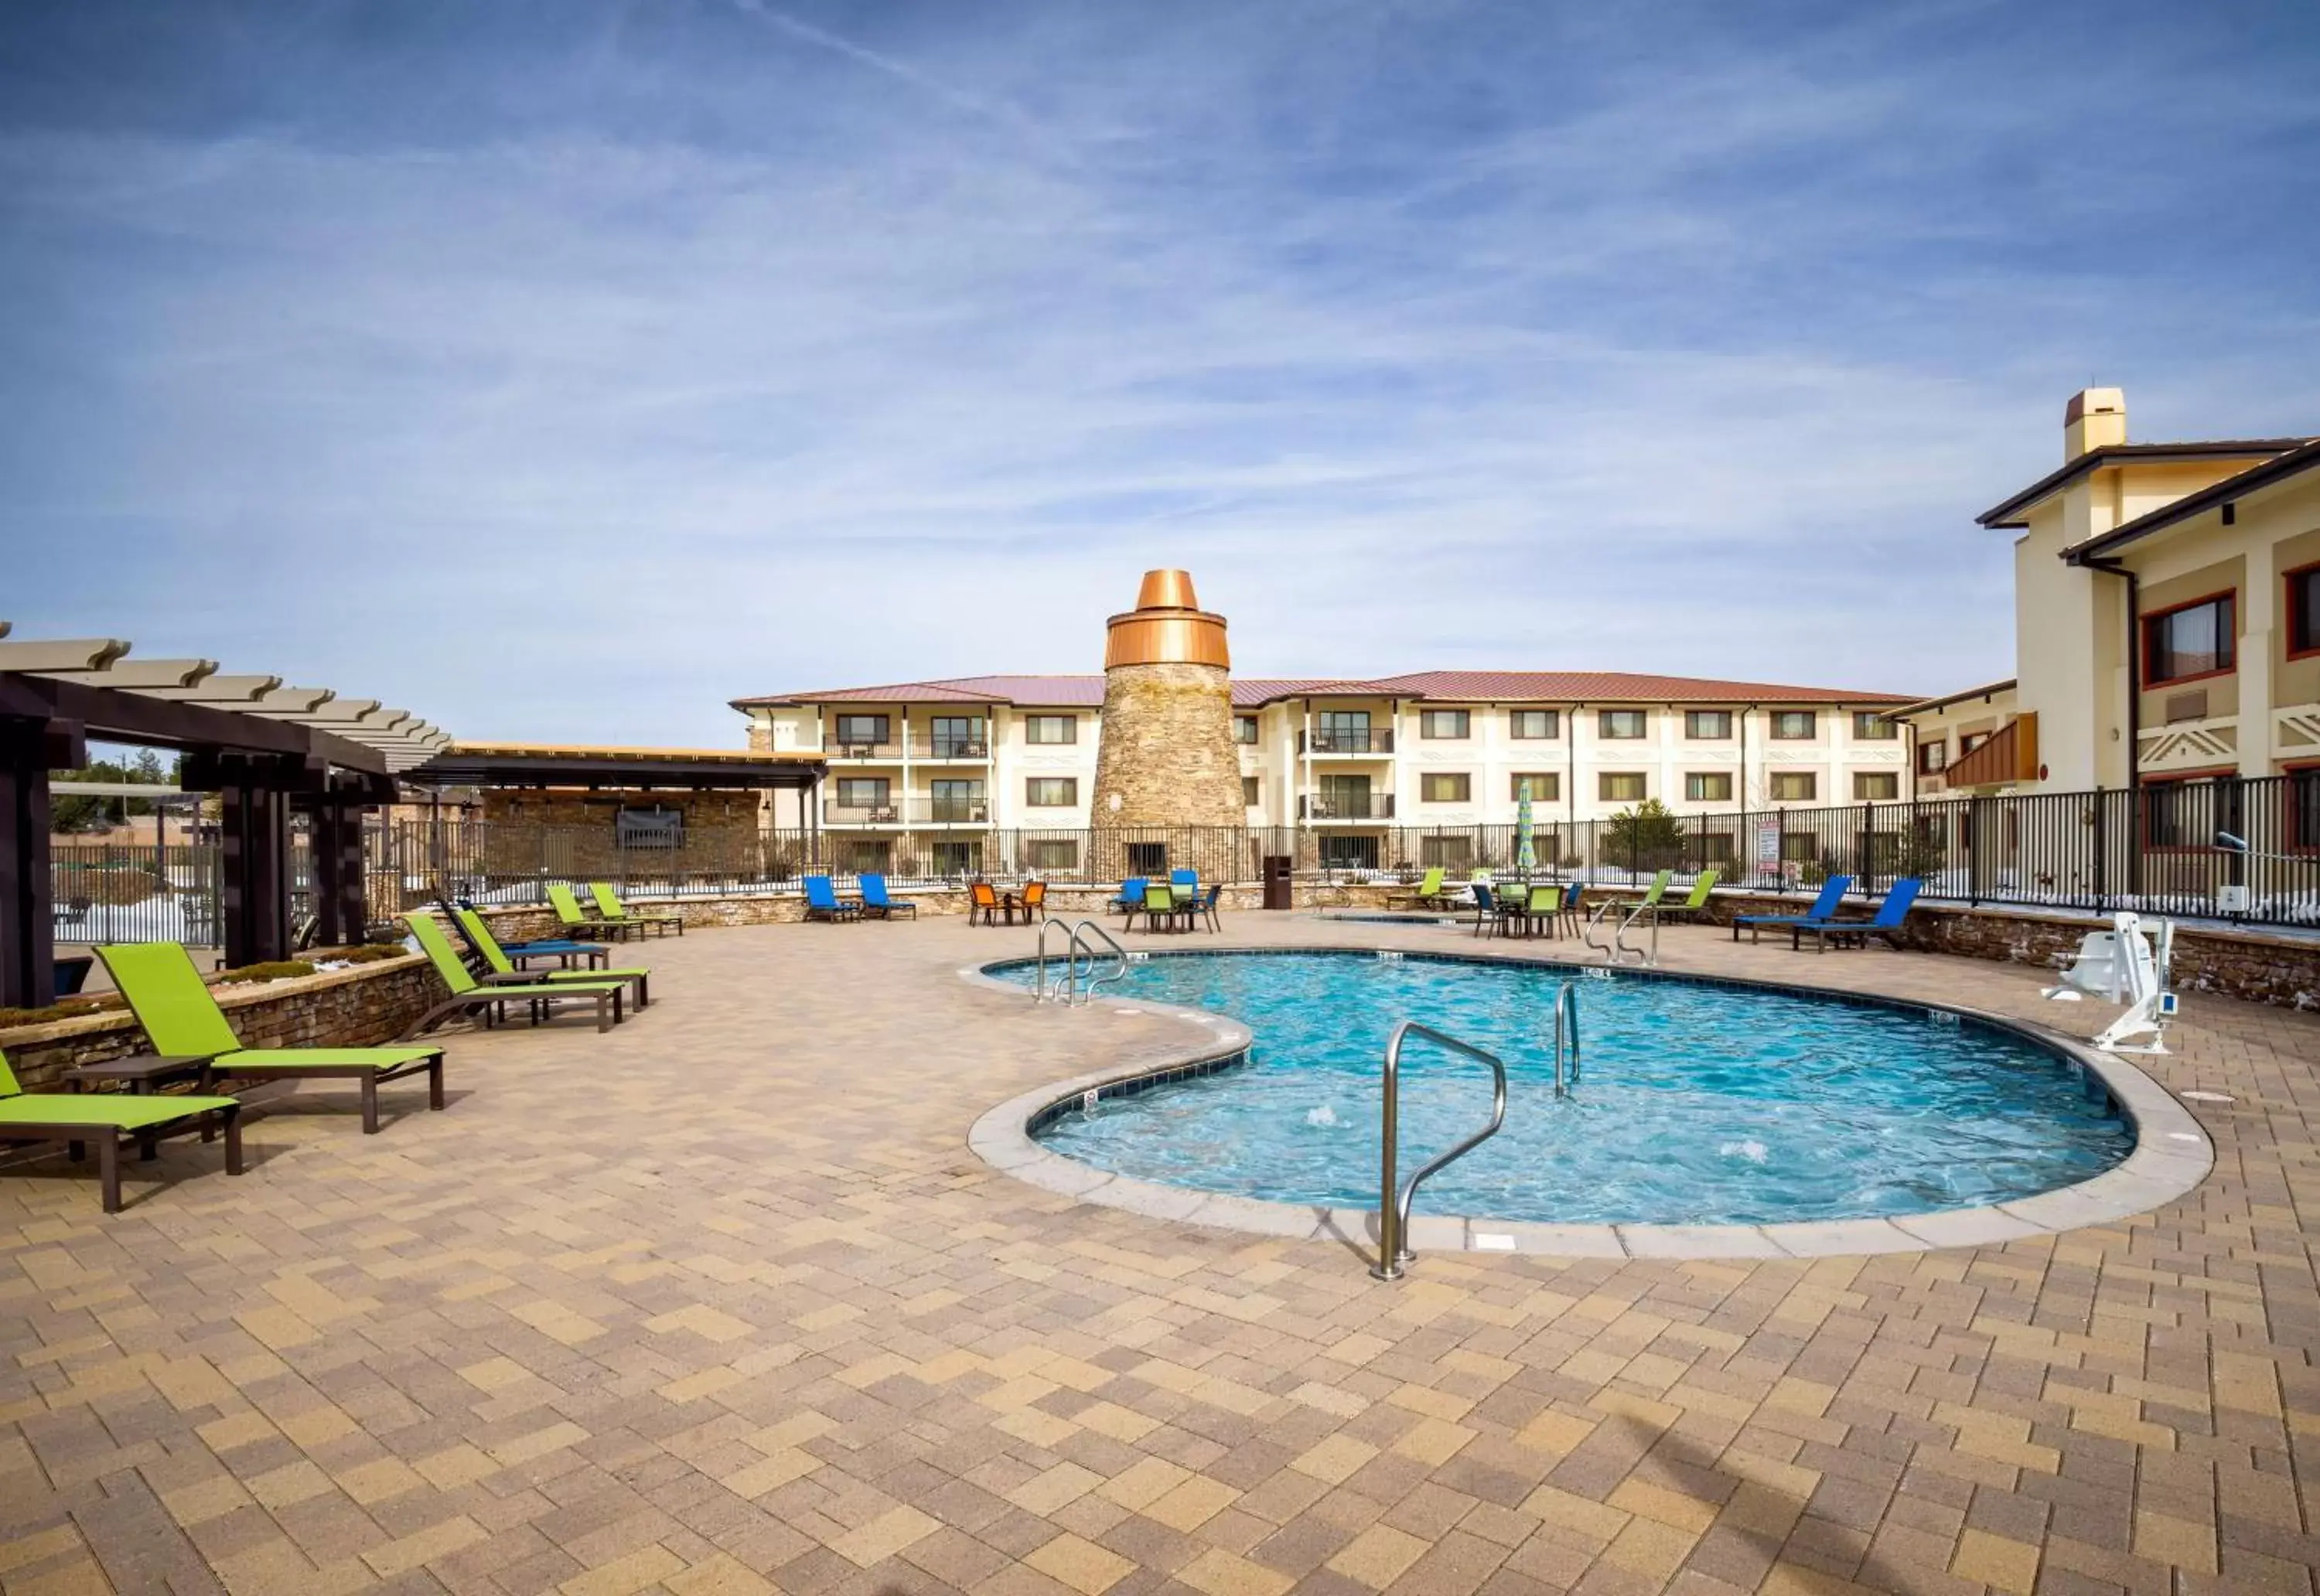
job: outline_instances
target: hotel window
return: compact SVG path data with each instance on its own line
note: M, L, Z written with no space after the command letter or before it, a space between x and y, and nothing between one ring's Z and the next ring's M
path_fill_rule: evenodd
M1685 712L1685 737L1690 740L1727 740L1733 736L1733 719L1731 712L1717 710L1693 710Z
M1899 724L1876 712L1853 712L1852 722L1852 737L1857 741L1892 740L1899 736Z
M1025 845L1026 862L1034 868L1050 870L1074 870L1078 864L1078 845L1076 839L1029 839Z
M1067 745L1075 743L1077 717L1069 715L1038 714L1026 717L1026 742L1036 745Z
M1647 712L1640 710L1606 710L1599 712L1599 737L1607 739L1643 739L1646 734Z
M1419 839L1419 864L1424 866L1464 869L1472 866L1473 860L1473 839L1464 836L1427 836Z
M2230 671L2235 666L2235 634L2234 595L2226 593L2143 617L2143 684L2146 687Z
M1066 807L1075 805L1077 801L1077 783L1075 777L1031 777L1027 779L1026 805L1036 807Z
M2227 831L2245 837L2244 789L2237 779L2197 777L2152 780L2143 784L2144 839L2147 847L2195 848L2205 851L2212 848L2218 832Z
M1523 794L1525 784L1528 784L1529 794L1534 803L1551 803L1560 801L1560 773L1545 772L1542 773L1518 773L1510 777L1509 800L1519 802Z
M1917 769L1922 775L1937 774L1945 769L1947 763L1947 739L1935 739L1919 742L1917 751Z
M1774 802L1790 803L1809 803L1815 801L1817 794L1817 775L1810 772L1776 772L1770 776L1770 796Z
M1618 773L1607 772L1599 774L1599 801L1609 803L1635 803L1643 801L1646 795L1646 778L1643 773Z
M2288 573L2286 577L2288 651L2291 657L2320 651L2320 564Z
M886 744L890 736L890 717L883 714L851 714L837 716L835 740L842 748L865 748Z
M930 819L937 822L958 822L981 823L988 820L983 784L980 780L937 779L930 783Z
M1420 801L1427 803L1464 803L1471 802L1472 777L1468 773L1427 773L1421 775Z
M1817 712L1812 711L1788 710L1773 712L1770 717L1771 728L1770 734L1774 739L1806 740L1815 738L1817 733Z
M1853 777L1853 796L1856 801L1871 802L1897 800L1899 795L1899 773L1882 772L1879 773L1855 773Z
M1261 803L1261 788L1260 778L1256 776L1243 776L1242 782L1244 806L1254 807Z
M1721 772L1695 773L1688 773L1685 778L1685 798L1691 802L1729 802L1733 793L1733 777L1730 773Z
M1971 754L1988 742L1992 734L1989 732L1967 732L1962 734L1960 739L1960 758Z
M1251 715L1239 715L1235 717L1235 737L1237 743L1246 746L1255 746L1259 741L1259 724L1257 717Z
M1560 736L1560 712L1553 710L1518 710L1510 712L1510 738L1519 740L1551 739Z
M891 784L888 778L841 777L835 781L835 805L841 809L884 809L890 805Z
M1420 713L1420 734L1422 739L1443 740L1464 740L1470 737L1470 712L1463 710L1426 710Z
M970 717L934 717L930 722L932 751L935 758L971 758L983 757L986 751L983 733L983 721Z
M1361 753L1390 751L1390 748L1374 748L1368 711L1321 711L1316 717L1317 723L1311 737L1312 750L1318 752Z

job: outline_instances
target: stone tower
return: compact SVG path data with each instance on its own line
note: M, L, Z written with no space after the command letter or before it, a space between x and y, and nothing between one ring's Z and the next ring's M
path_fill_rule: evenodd
M1153 570L1143 577L1137 610L1108 619L1105 692L1091 823L1097 828L1202 826L1240 828L1246 824L1238 751L1235 743L1225 618L1199 610L1189 574L1179 570Z

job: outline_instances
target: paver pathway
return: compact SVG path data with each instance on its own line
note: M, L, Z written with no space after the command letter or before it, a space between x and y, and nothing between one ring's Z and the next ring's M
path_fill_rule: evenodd
M1047 1010L958 980L959 966L1029 947L1029 932L924 924L755 927L649 944L657 1003L609 1038L578 1024L454 1038L447 1112L408 1111L367 1139L340 1101L311 1092L253 1123L249 1176L196 1175L214 1156L177 1145L116 1219L59 1163L0 1172L0 1589L313 1593L344 1591L1098 1592L1824 1591L2312 1591L2320 1497L2320 1301L2303 1203L2320 1202L2320 1019L2191 996L2159 1080L2233 1098L2191 1105L2218 1146L2215 1175L2179 1203L2127 1223L2000 1247L1738 1265L1427 1254L1402 1286L1378 1285L1346 1249L1165 1224L1037 1191L982 1165L964 1138L985 1108L1047 1080L1182 1051L1192 1028L1166 1018ZM2040 1004L2029 970L1882 952L1812 957L1681 929L1664 936L1667 964L1938 996L2091 1031L2107 1010ZM1444 948L1448 931L1251 914L1228 922L1231 941Z

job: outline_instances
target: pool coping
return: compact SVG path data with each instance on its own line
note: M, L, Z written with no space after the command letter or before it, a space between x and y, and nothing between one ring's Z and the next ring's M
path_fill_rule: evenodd
M2194 1190L2215 1166L2213 1144L2189 1109L2138 1067L2057 1031L1971 1007L1753 978L1644 968L1617 973L1958 1015L2061 1051L2099 1080L2135 1132L2135 1147L2120 1165L2084 1181L2004 1203L1898 1217L1751 1225L1560 1224L1418 1212L1409 1220L1407 1245L1414 1250L1588 1258L1645 1258L1674 1261L1751 1260L1909 1253L2054 1235L2144 1214ZM1231 1067L1246 1054L1255 1034L1238 1020L1146 998L1101 999L1117 1011L1149 1013L1196 1026L1205 1042L1174 1059L1092 1072L1018 1094L984 1112L969 1129L969 1148L989 1166L1024 1183L1080 1201L1150 1217L1281 1238L1376 1247L1376 1211L1285 1202L1186 1188L1114 1174L1051 1151L1034 1139L1033 1129L1092 1091L1116 1096L1183 1075ZM1152 951L1146 957L1406 952L1363 947L1222 948ZM1420 960L1518 965L1554 969L1604 968L1529 956L1477 952L1464 955L1414 954ZM1028 961L1013 957L963 967L961 978L1020 998L1025 989L986 972Z

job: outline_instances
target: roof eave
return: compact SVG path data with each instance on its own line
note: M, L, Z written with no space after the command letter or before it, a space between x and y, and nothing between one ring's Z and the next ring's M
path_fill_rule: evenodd
M2112 464L2132 461L2146 464L2167 464L2239 457L2264 459L2289 452L2312 441L2303 438L2219 440L2166 444L2125 444L2095 449L2065 463L2062 467L1974 518L1978 525L1993 530L2018 530L2027 527L2026 512L2080 476Z
M2320 440L2313 440L2095 537L2060 552L2065 562L2080 566L2106 557L2112 551L2196 518L2221 506L2320 467Z

